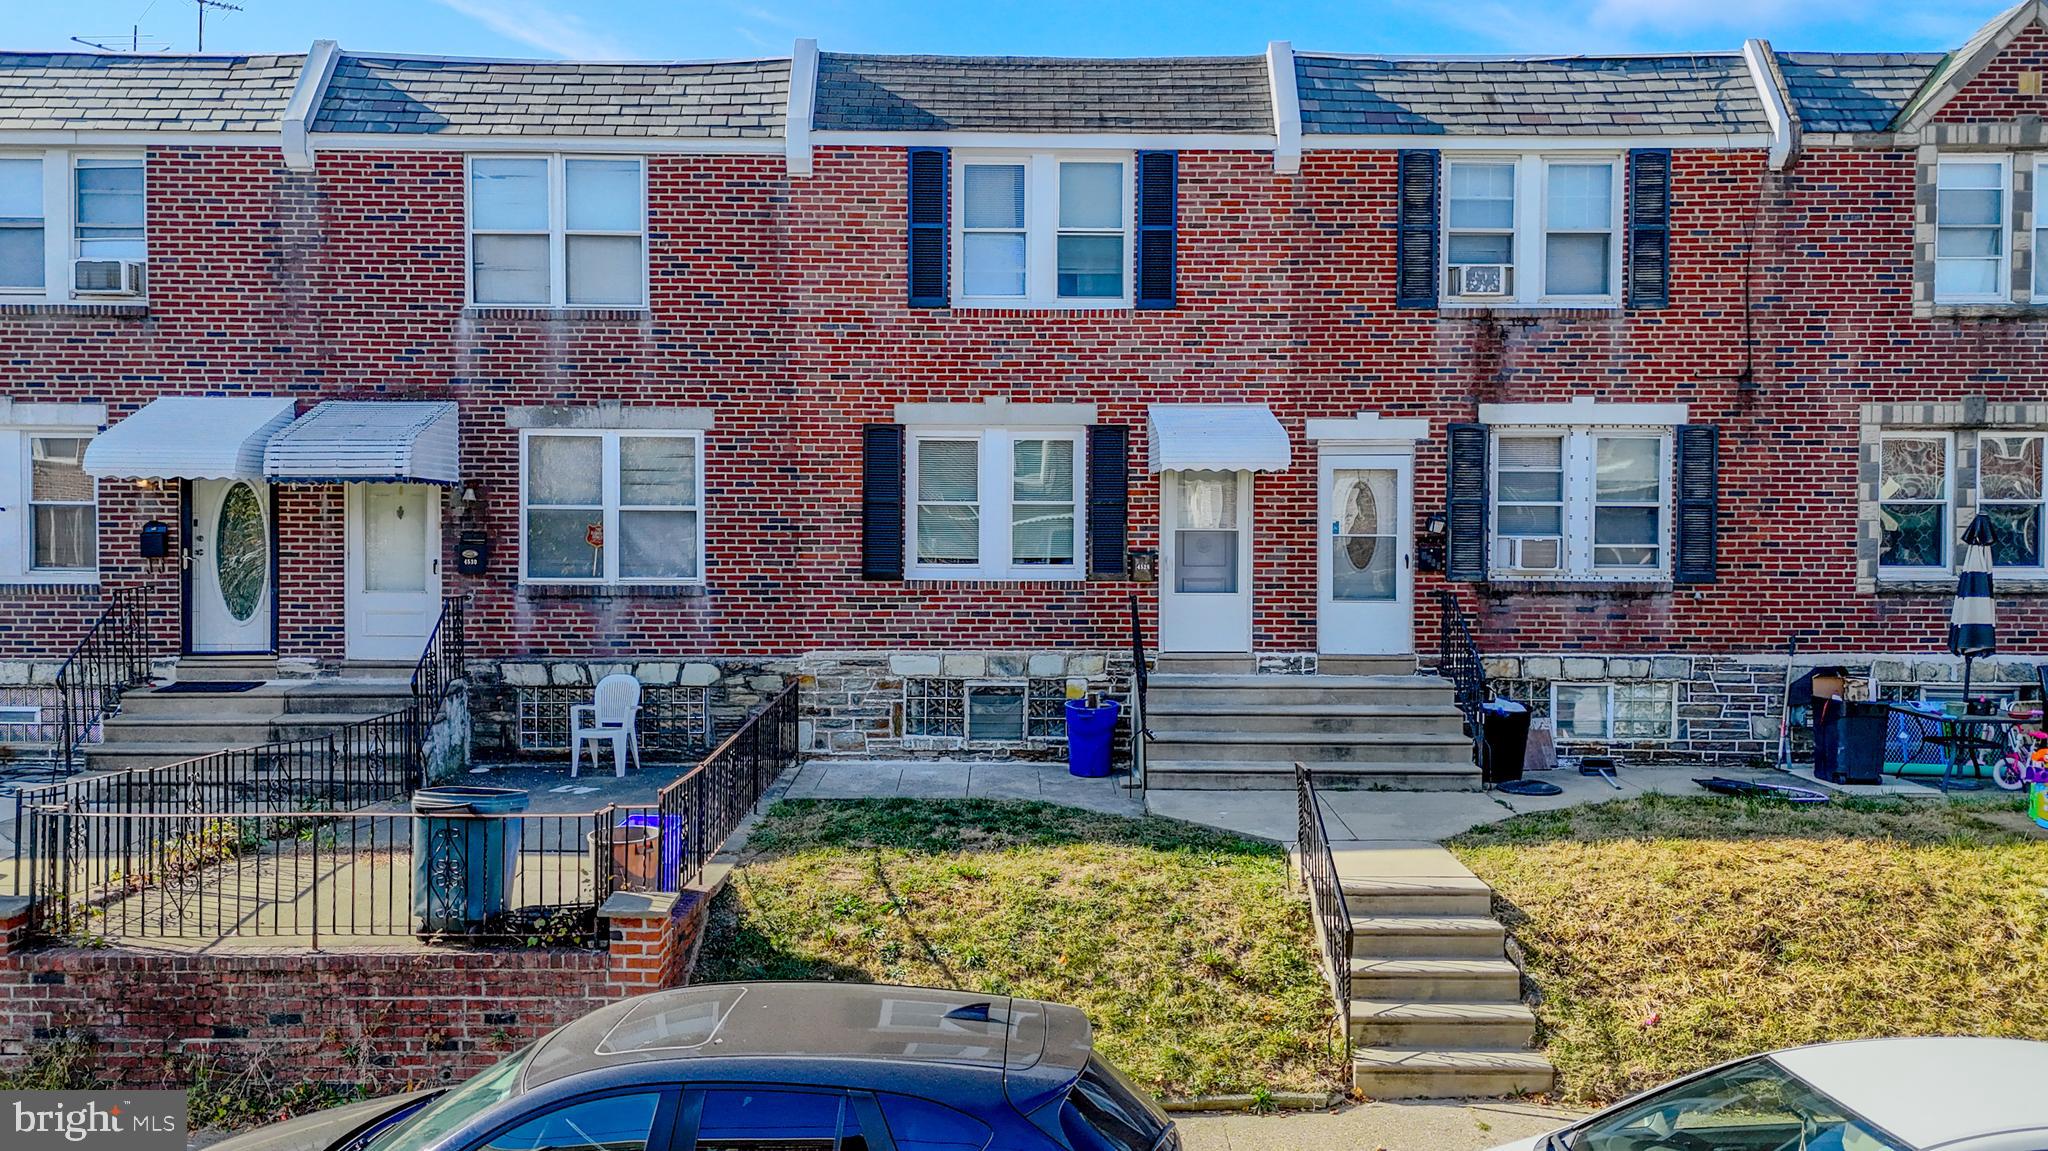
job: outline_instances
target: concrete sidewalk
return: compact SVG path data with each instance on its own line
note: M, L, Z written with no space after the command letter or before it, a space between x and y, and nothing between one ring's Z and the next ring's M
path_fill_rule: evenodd
M1579 1114L1511 1101L1368 1103L1327 1112L1268 1115L1177 1115L1187 1151L1484 1151L1500 1144L1553 1131Z

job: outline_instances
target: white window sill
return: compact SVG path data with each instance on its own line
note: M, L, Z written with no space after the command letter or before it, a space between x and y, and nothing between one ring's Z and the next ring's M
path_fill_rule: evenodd
M522 581L518 586L521 597L536 599L671 598L698 598L710 594L705 582L656 582L630 583Z
M1540 573L1488 572L1487 584L1520 592L1594 593L1657 593L1673 591L1675 585L1669 573L1654 571L1625 575L1599 575L1560 573Z
M0 576L0 589L15 589L53 587L73 589L97 587L102 580L98 572L55 571L43 572L30 571L25 573Z
M977 569L927 569L912 567L906 571L905 582L930 584L977 583L1005 583L1014 584L1047 582L1068 583L1086 583L1084 574L1077 566L1042 570L1020 570L996 571Z
M1450 315L1510 317L1519 315L1548 316L1577 313L1605 315L1620 315L1626 312L1619 300L1611 298L1600 299L1564 300L1558 299L1522 300L1446 297L1438 310Z
M463 315L467 319L600 320L637 320L649 318L651 310L647 304L589 305L511 304L472 304L464 306Z
M957 310L976 311L1107 311L1130 310L1135 306L1128 298L1098 298L1042 300L1003 298L956 298L952 302L951 307Z
M24 296L0 296L0 316L13 315L146 316L150 306L146 300L134 297L65 299Z

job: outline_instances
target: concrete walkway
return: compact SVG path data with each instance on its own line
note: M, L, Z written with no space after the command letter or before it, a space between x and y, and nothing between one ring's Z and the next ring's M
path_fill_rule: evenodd
M782 799L924 798L1037 800L1133 817L1144 814L1144 794L1127 791L1123 775L1096 779L1072 777L1064 764L1012 761L920 760L914 761L813 759L804 761L788 781Z
M1555 1130L1579 1114L1510 1100L1445 1103L1366 1103L1328 1112L1270 1115L1177 1115L1187 1151L1479 1151Z

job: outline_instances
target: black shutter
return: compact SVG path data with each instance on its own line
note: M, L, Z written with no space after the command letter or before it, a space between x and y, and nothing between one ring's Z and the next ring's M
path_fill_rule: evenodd
M1121 578L1127 575L1128 461L1129 428L1121 425L1095 425L1088 428L1087 569L1090 578Z
M1669 237L1671 154L1668 149L1635 149L1629 153L1628 175L1629 247L1627 301L1630 308L1659 309L1669 306L1670 245Z
M1453 581L1484 582L1488 573L1488 524L1489 500L1488 457L1490 432L1487 425L1462 423L1449 425L1446 577Z
M1142 151L1137 154L1138 196L1138 237L1136 306L1141 309L1170 309L1176 305L1177 216L1177 153L1172 151Z
M948 307L949 303L949 154L946 148L917 147L908 149L908 287L910 307Z
M1713 425L1686 425L1676 428L1676 544L1675 583L1716 583L1718 548L1718 428Z
M905 573L905 428L898 424L868 424L862 428L863 476L862 505L862 578L873 580L902 580Z
M1434 308L1438 305L1440 153L1433 150L1401 150L1397 162L1397 209L1396 304L1404 308Z

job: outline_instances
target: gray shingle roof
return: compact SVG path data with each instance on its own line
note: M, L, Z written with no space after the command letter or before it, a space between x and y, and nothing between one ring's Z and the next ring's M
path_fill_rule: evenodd
M314 131L416 134L449 133L602 137L773 138L782 136L789 80L788 60L699 63L617 63L449 61L347 55L337 61L313 125Z
M1296 68L1304 134L1526 135L1638 135L1668 133L1768 131L1763 106L1742 57L1732 54L1614 58L1387 59L1296 55Z
M821 54L813 126L819 130L975 130L1031 132L1271 133L1274 129L1263 57L1092 59Z
M1875 132L1885 130L1945 56L1940 53L1815 53L1779 52L1776 57L1803 132Z
M303 55L181 57L110 55L86 53L0 53L0 131L75 130L166 130L212 132L275 131L296 84Z

